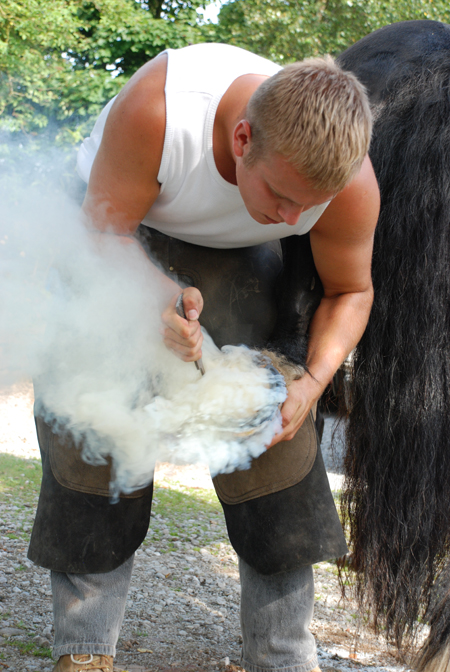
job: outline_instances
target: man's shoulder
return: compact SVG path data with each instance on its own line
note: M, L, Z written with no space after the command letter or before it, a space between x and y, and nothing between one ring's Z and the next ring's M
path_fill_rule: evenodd
M331 202L314 228L316 232L347 236L351 235L357 237L359 231L363 236L369 231L373 231L378 218L380 203L380 198L378 184L369 157L367 156L360 171L347 186Z
M109 114L109 119L118 118L119 123L133 127L140 126L147 127L150 122L155 122L159 119L163 120L165 116L164 88L166 79L167 65L167 59L161 54L141 68L130 80L118 95Z
M220 91L224 83L228 85L235 79L245 74L259 74L271 76L280 70L280 66L266 59L251 52L235 46L218 43L202 43L175 50L167 50L168 60L167 82L166 87L178 90L205 90L213 92Z
M264 62L269 64L276 65L273 62L248 50L233 45L221 43L209 42L204 42L190 45L176 49L169 49L161 53L174 54L178 54L181 60L193 58L206 58L207 56L215 60L222 60L231 59L231 63L235 60L250 60ZM207 67L207 61L202 64Z

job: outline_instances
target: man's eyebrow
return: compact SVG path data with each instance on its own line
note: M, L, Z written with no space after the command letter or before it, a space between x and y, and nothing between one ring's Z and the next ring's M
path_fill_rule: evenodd
M297 202L288 197L287 196L280 193L268 182L267 183L272 192L277 196L285 200L287 200L300 206L304 204L302 204Z
M271 190L275 195L280 197L281 198L289 200L286 196L283 195L268 182L267 183L268 185Z

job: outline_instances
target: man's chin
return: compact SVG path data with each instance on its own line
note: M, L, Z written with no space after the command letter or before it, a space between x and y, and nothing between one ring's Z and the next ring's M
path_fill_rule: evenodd
M253 220L260 224L268 224L267 218L264 217L264 216L257 213L249 213Z
M261 224L265 225L278 223L266 216L260 213L255 213L251 215L254 220Z

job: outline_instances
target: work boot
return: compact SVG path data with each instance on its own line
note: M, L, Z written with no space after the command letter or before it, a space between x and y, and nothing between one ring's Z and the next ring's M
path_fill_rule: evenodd
M111 656L91 654L69 654L61 656L53 670L53 672L113 672L113 657Z

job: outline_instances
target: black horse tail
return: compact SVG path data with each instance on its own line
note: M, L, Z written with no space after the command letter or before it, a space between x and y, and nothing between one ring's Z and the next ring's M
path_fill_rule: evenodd
M450 603L447 562L450 549L450 139L450 50L427 56L421 68L415 67L404 73L376 112L374 135L370 153L380 186L382 203L373 259L374 303L367 329L355 353L351 410L347 430L346 479L342 500L342 515L350 531L351 565L356 571L357 593L361 605L373 612L376 626L385 628L387 636L401 648L404 638L416 635L419 618L432 624L430 636L416 665L429 671L450 641Z

